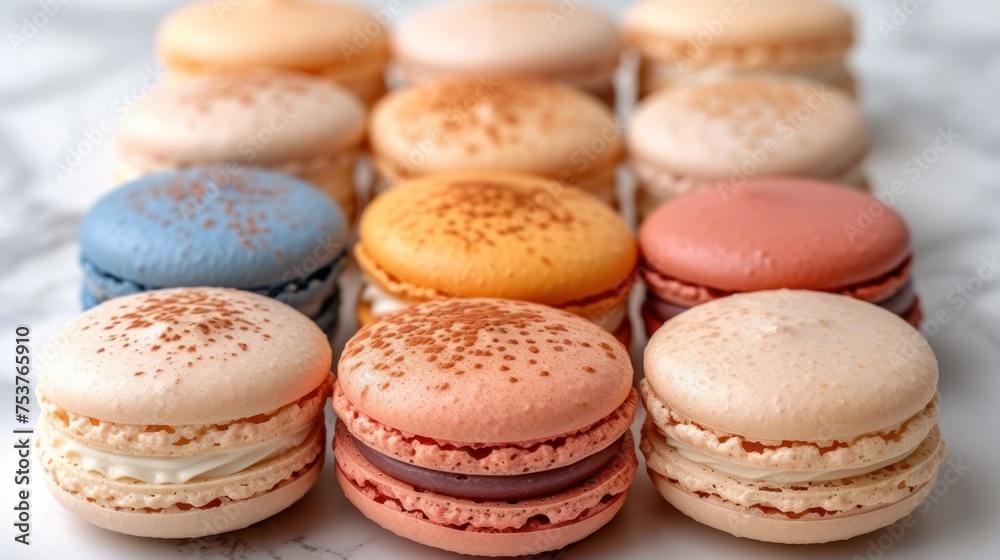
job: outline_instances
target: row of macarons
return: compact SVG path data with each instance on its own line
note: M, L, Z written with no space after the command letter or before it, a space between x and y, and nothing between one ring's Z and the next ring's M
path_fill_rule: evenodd
M912 258L909 229L900 215L869 194L843 185L798 178L758 178L720 190L706 189L674 198L660 205L641 226L637 237L619 214L590 193L539 176L496 172L443 173L408 180L376 198L363 212L353 248L345 215L336 203L310 185L290 176L262 169L215 166L163 172L142 177L107 194L83 218L80 235L84 309L116 297L154 289L189 286L211 286L243 289L275 298L299 310L332 335L337 326L341 295L338 279L347 262L356 263L364 282L355 311L362 327L397 310L431 300L467 297L498 297L548 305L582 316L628 343L632 331L627 302L639 276L647 288L641 316L648 335L685 309L738 293L782 288L816 290L848 295L885 308L919 328L922 312L911 279Z
M399 68L409 69L404 87L384 96L383 68L368 59L387 49L373 37L363 52L339 60L349 40L335 31L360 29L367 14L352 7L327 3L258 0L244 3L230 14L215 14L210 5L194 5L169 18L161 27L159 51L170 72L127 116L117 129L118 182L161 170L230 162L295 174L331 195L352 219L361 204L356 192L379 192L403 179L450 171L509 171L541 175L589 191L612 205L618 204L616 170L627 157L638 181L637 206L640 218L674 195L758 175L793 175L868 187L861 169L870 145L866 124L842 77L807 71L812 65L843 67L843 49L850 44L850 17L840 9L815 0L773 0L747 3L649 2L637 6L636 27L664 19L663 34L673 29L676 37L637 34L660 64L694 72L698 65L668 50L684 48L688 19L703 12L739 10L739 16L722 28L709 47L743 52L720 57L720 68L702 68L705 78L666 78L667 69L642 71L643 81L665 82L636 109L626 130L604 98L620 54L620 39L612 19L583 5L563 22L551 21L560 6L544 0L446 4L413 18L400 28L395 52ZM449 67L442 61L406 55L424 51L408 44L407 36L415 43L439 42L424 53L470 57L464 65ZM374 184L357 185L355 166L359 155L369 152L377 174ZM523 51L523 65L506 60L504 50ZM600 75L572 80L585 70ZM776 56L773 68L761 58ZM791 41L793 50L774 47Z
M386 91L385 76L389 63L408 84L455 75L523 74L565 82L612 104L616 96L613 77L626 50L640 55L640 94L680 83L759 73L797 75L825 82L851 93L856 87L844 59L853 42L853 17L845 8L827 0L646 0L629 7L622 27L607 13L578 1L540 0L489 0L475 3L455 1L439 3L411 15L403 2L389 2L374 13L349 2L318 2L314 0L246 0L236 5L197 3L172 13L162 24L156 36L158 56L169 69L188 76L266 68L292 70L321 76L353 91L368 107Z
M562 548L603 528L625 504L639 465L631 429L640 399L647 413L639 445L650 480L668 502L695 520L737 536L780 543L819 543L848 538L890 525L915 510L929 494L946 451L938 428L937 363L927 342L901 318L876 306L839 294L789 290L762 291L719 299L677 315L650 339L638 392L628 350L603 328L565 311L528 302L489 298L457 298L423 303L391 314L361 329L346 345L333 376L326 335L305 316L269 297L227 288L178 288L140 293L104 302L74 320L50 342L38 387L43 419L36 431L35 451L52 494L69 510L99 527L133 535L167 538L194 537L240 529L276 514L298 501L318 480L326 456L325 409L330 398L336 415L333 471L344 494L366 517L401 536L429 546L480 556L521 556Z

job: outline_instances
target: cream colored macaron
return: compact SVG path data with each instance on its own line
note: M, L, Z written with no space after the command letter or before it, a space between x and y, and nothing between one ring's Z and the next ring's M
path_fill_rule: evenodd
M861 109L844 93L823 83L788 77L757 77L710 84L691 84L663 90L643 100L636 109L626 135L630 163L638 182L638 214L643 218L661 203L675 196L699 189L716 188L722 197L730 189L738 189L751 177L783 175L827 180L866 189L868 185L861 168L871 142Z
M632 7L626 16L625 31L627 42L641 55L640 78L640 94L645 95L660 88L694 82L710 82L762 74L794 75L827 83L851 93L855 90L854 80L845 64L845 56L853 41L853 21L850 12L837 4L823 0L647 0Z
M448 78L412 86L387 95L374 107L369 125L369 136L376 167L385 186L406 179L435 173L461 171L505 171L537 174L586 191L613 205L617 205L615 171L624 156L623 130L610 109L592 96L559 82L525 77L504 76L488 78L466 77Z
M159 56L170 70L180 74L191 75L271 69L297 71L324 77L350 90L369 107L385 92L384 70L389 58L388 31L384 23L362 7L352 3L309 0L244 0L240 2L198 2L174 12L160 26L157 37L157 49Z
M486 0L481 2L452 1L433 6L402 22L392 39L393 56L406 82L416 83L454 75L498 76L508 74L534 75L562 81L596 95L610 105L614 103L613 75L619 64L622 41L616 22L610 15L589 6L553 0Z
M651 480L668 502L697 521L741 537L781 543L817 543L850 538L891 524L912 512L930 492L946 450L938 428L937 362L926 340L905 321L883 308L845 296L818 292L779 290L729 296L691 309L670 320L653 335L645 352L645 374L640 390L648 414L640 445Z
M367 285L359 303L359 322L366 325L392 312L426 301L458 297L498 297L544 304L574 313L598 324L627 344L631 332L627 315L627 305L637 264L637 245L629 227L616 212L589 194L544 178L522 174L487 172L467 172L427 176L409 181L375 199L362 215L354 253Z
M167 538L196 537L239 529L269 517L292 505L312 487L323 467L325 439L324 408L332 388L331 349L323 332L308 318L276 300L248 292L218 288L181 288L140 293L111 300L79 316L54 337L40 369L39 394L42 416L35 440L36 456L50 491L65 508L97 526L132 535Z
M356 211L354 175L355 161L364 142L366 109L351 92L328 81L297 73L261 71L245 73L231 73L165 80L128 114L117 129L116 144L119 161L116 179L121 183L161 170L216 164L263 167L297 176L323 190L339 203L346 216L353 217Z

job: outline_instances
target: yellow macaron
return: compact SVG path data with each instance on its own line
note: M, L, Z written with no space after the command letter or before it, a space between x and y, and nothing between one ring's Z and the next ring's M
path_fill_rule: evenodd
M359 320L363 325L391 312L419 302L452 297L498 297L546 304L583 316L619 335L629 332L626 307L637 264L637 247L634 236L620 216L594 196L552 180L525 174L486 172L464 172L428 176L405 182L376 199L362 215L355 254L367 284L359 304Z

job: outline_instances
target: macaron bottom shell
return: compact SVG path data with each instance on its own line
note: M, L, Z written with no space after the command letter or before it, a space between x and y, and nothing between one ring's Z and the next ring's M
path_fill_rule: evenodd
M329 264L311 273L307 278L284 283L280 285L241 289L274 298L292 307L311 318L325 332L332 334L337 327L340 292L337 279L344 259L342 255ZM81 290L81 304L84 311L111 299L157 289L134 282L98 268L85 258L81 258L81 265L84 272L84 278Z
M193 538L241 529L275 515L298 501L316 483L324 463L325 428L320 421L302 445L236 474L216 479L194 479L188 483L170 484L149 484L129 479L114 480L83 470L72 459L48 456L45 449L36 450L45 472L44 480L51 493L62 506L82 519L99 527L128 535L159 538ZM144 500L158 499L177 502L168 508L133 507ZM187 492L196 498L196 504L213 495L219 496L201 505L183 503ZM248 497L229 498L229 492L254 493ZM271 488L261 491L253 491L262 484ZM264 480L275 480L274 485Z
M607 524L624 505L630 484L638 465L631 434L627 435L619 453L605 469L585 482L558 493L517 501L478 501L455 498L420 490L381 472L365 459L342 424L338 424L334 445L338 481L346 496L366 517L402 537L433 547L469 555L510 557L534 554L561 548L586 537ZM548 516L566 515L566 510L576 513L575 517L552 522ZM520 517L527 521L517 528L510 525ZM507 528L489 527L493 523Z
M781 483L740 479L687 460L674 451L650 421L643 428L641 448L646 458L647 473L662 496L682 513L701 523L743 538L786 544L812 544L848 539L892 524L915 510L931 491L940 465L946 455L946 447L937 428L909 456L894 464L869 474L841 480L811 483ZM783 511L782 504L794 511Z

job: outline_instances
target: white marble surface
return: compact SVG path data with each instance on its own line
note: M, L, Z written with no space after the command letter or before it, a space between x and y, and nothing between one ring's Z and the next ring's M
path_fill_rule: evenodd
M839 543L806 548L763 544L737 539L692 522L662 502L641 471L625 509L611 525L585 541L546 558L795 558L807 553L818 558L996 558L1000 550L1000 450L994 433L1000 424L1000 276L979 282L984 260L1000 259L1000 110L1000 4L985 0L852 0L862 17L860 44L853 60L864 81L864 103L874 131L875 144L869 171L881 189L900 181L892 205L906 216L914 232L915 278L930 325L926 330L941 363L941 424L949 446L949 461L929 503L916 514L912 524ZM93 131L114 128L131 102L159 80L151 45L155 24L177 1L71 0L14 50L10 33L23 33L24 21L56 0L4 2L0 8L0 162L0 357L3 366L1 426L4 434L0 555L4 558L215 558L244 559L339 558L343 559L442 558L449 555L404 541L361 517L342 496L328 467L319 484L301 502L279 516L248 529L204 539L156 541L122 536L89 526L59 508L43 488L39 466L34 464L31 546L13 543L11 359L14 324L31 324L36 356L47 337L79 311L76 225L87 206L108 189L112 156L107 134ZM941 128L959 135L946 151L927 154L937 160L920 170L912 160L932 148ZM76 161L67 161L69 149L88 139L95 147ZM403 2L402 19L424 2ZM622 2L593 2L620 11Z

